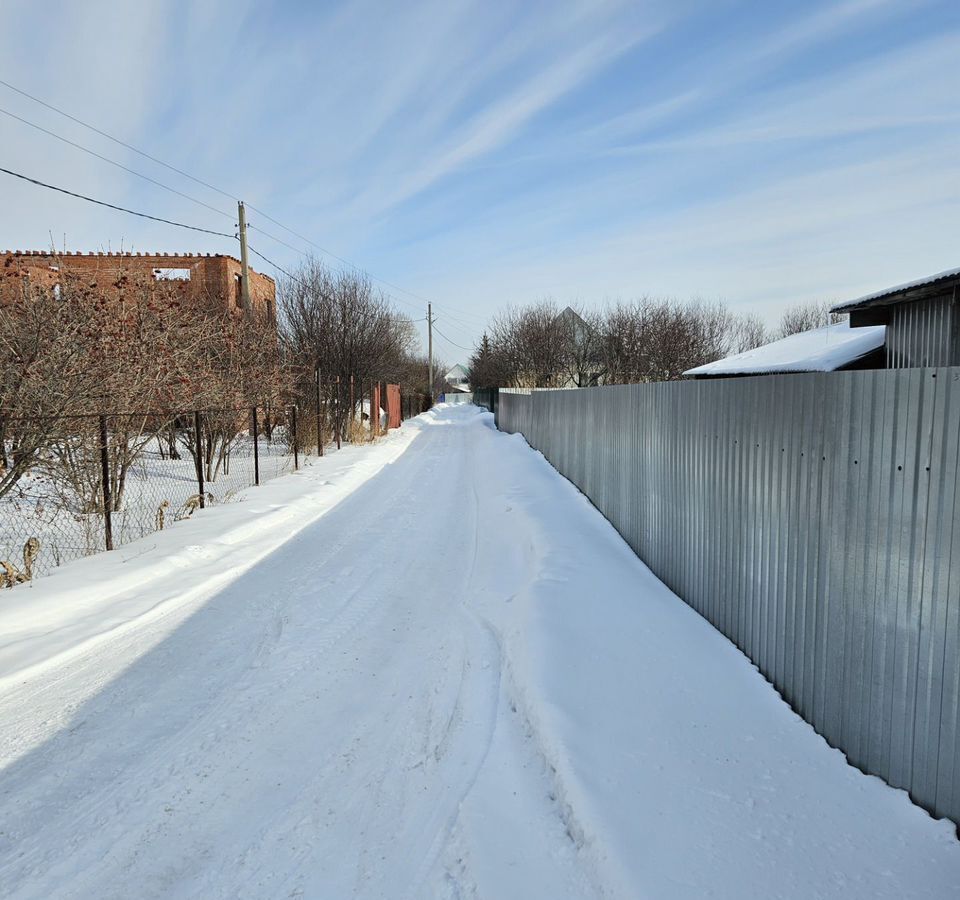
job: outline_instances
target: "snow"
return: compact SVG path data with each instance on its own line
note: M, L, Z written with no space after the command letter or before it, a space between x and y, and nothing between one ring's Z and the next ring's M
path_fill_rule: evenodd
M271 468L271 462L292 466L292 457L270 455L266 441L260 446L262 473L275 479L255 488L246 481L241 501L215 505L107 554L88 556L55 569L52 574L2 592L0 608L0 686L22 677L26 670L57 662L60 654L72 652L97 639L135 623L141 617L205 595L239 575L331 507L400 454L417 433L409 427L370 447L346 445L319 460L308 460L307 468L289 477L277 477L282 470ZM187 484L195 488L191 458L178 462L166 461L165 465L184 468ZM222 494L230 480L229 476L209 486Z
M20 552L26 538L31 536L39 538L41 549L34 568L37 575L44 576L63 563L104 549L103 518L97 514L83 514L80 500L66 486L60 491L49 475L35 471L26 473L8 494L0 499L0 555L19 564ZM155 532L159 505L165 502L165 528L179 527L179 520L187 516L186 500L197 493L198 487L193 458L183 447L179 447L180 459L172 459L152 440L139 452L137 461L128 473L122 508L111 515L114 544L124 544ZM246 433L242 433L232 442L226 471L219 471L215 480L205 480L204 493L215 504L230 502L252 491L254 482L253 439ZM283 427L276 427L272 439L260 438L258 448L260 478L263 483L293 469L293 456L286 442Z
M943 271L931 276L911 281L865 295L854 300L844 302L832 308L830 312L838 312L847 311L868 304L872 301L944 280L952 278L960 277L960 267Z
M0 895L7 897L293 897L324 898L947 897L960 881L960 846L951 823L934 820L900 792L856 771L795 715L739 651L658 581L586 500L519 437L497 433L488 414L467 407L441 407L409 422L378 445L352 448L119 552L70 563L48 578L8 592L0 609L0 722ZM27 598L45 624L30 625ZM113 619L106 633L83 622Z
M757 348L691 369L682 374L689 376L707 376L802 372L823 372L834 371L882 347L885 341L885 325L850 328L849 322L845 321L792 335Z

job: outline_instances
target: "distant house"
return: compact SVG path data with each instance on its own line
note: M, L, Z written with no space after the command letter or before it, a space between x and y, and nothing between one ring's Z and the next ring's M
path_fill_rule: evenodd
M889 368L960 365L960 269L955 269L873 293L835 306L832 312L849 314L852 330L862 332L880 326L886 326L885 365Z
M695 379L783 373L826 372L851 369L884 368L885 325L876 325L859 328L851 327L851 323L846 321L795 334L738 354L687 370L682 374Z
M469 374L463 365L457 364L444 375L444 389L440 399L444 402L468 404L472 402L473 396L469 382Z
M588 387L597 385L603 374L599 337L595 331L573 308L568 306L558 315L558 320L561 325L571 365L571 373L563 387Z
M469 374L462 364L457 364L447 372L444 377L445 383L445 392L450 393L466 393L470 391Z

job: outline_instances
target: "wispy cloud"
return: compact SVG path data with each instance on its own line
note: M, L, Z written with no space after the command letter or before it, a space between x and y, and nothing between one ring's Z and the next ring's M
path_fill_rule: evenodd
M375 195L381 211L408 199L472 161L504 145L538 114L585 81L647 35L643 34L628 38L607 36L595 40L543 71L537 73L518 88L471 118L445 147L417 167L386 193L368 192L359 199L361 207Z
M798 6L735 0L710 5L662 0L515 4L474 0L422 0L400 5L374 0L297 5L215 0L196 6L144 0L133 17L119 0L98 0L51 16L42 33L23 32L7 48L0 75L260 206L317 242L393 281L449 304L471 321L507 299L517 302L547 293L588 301L643 292L718 295L751 306L833 294L953 264L949 202L956 199L960 94L953 71L960 46L960 9L945 0L922 0L922 9L891 0L816 1ZM86 250L124 241L145 248L232 250L229 241L197 247L190 236L7 184L0 244L34 247L66 232L69 245ZM196 224L231 227L211 213L0 118L5 162L70 187ZM0 92L0 104L164 181L177 178L12 95ZM231 201L179 180L176 186L232 214ZM285 265L297 255L281 245L263 248ZM11 0L13 21L33 14L25 0Z

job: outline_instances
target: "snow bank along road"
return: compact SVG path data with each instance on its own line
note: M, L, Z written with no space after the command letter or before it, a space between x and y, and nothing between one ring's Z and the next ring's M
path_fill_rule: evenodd
M951 897L960 887L960 846L949 823L934 821L899 792L851 768L787 707L738 651L658 582L587 502L519 438L496 433L489 416L470 408L441 408L410 423L381 446L354 451L352 468L333 456L276 487L113 556L86 561L0 599L0 658L0 897L525 898L610 897ZM22 606L33 599L41 613L32 628Z

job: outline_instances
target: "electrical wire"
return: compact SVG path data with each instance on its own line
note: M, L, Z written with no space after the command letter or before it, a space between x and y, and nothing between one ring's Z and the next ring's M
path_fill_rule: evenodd
M478 328L486 326L477 326L459 325L455 322L451 320L448 313L443 313L442 319L448 327L452 327L453 329L461 332L468 340L472 340L473 336Z
M308 287L307 283L291 273L261 253L248 243L247 247L248 251L254 254L280 272L291 279L301 284L305 287Z
M308 290L312 290L314 286L310 285L302 279L282 267L267 257L248 243L247 247L248 251L254 254L268 264L292 280L300 284ZM412 324L419 322L427 321L425 317L418 319L404 319ZM391 318L399 318L392 315Z
M0 112L14 119L96 158L163 189L171 193L181 197L233 221L234 216L161 182L94 151L82 145L45 128L0 107Z
M0 84L17 93L41 105L111 141L169 170L230 199L236 200L239 199L211 184L167 163L108 133L51 104L1 79Z
M248 230L255 231L305 257L306 255L303 250L296 247L283 239L276 236L255 225L248 223ZM342 260L339 257L333 256L357 274L364 275L373 280L381 283L389 285L389 283L375 277L365 270ZM421 308L420 306L388 292L384 293L399 303L415 309ZM247 209L254 210L254 207L247 205Z
M140 212L89 197L85 195L46 183L6 168L0 167L1 172L30 183L48 189L101 206L157 222L230 239L237 240L237 236L163 218ZM248 244L248 250L288 277L308 287L304 281L291 273L253 247ZM412 320L412 322L426 321L424 319Z
M230 234L183 223L136 211L59 187L46 183L14 171L0 167L1 172L33 184L105 207L150 220L233 240L237 239L236 234Z
M0 78L1 85L136 154L220 195L239 202L239 198L112 135L50 103ZM232 220L232 215L100 154L67 138L0 107L1 112L16 120L129 173ZM329 257L377 282L423 302L433 302L422 296L376 276L359 266L325 248L251 204L246 207ZM254 230L301 255L305 255L303 250L264 230L251 225L249 229ZM395 297L397 301L412 306L408 301ZM440 304L433 303L440 308Z
M0 172L22 180L26 182L104 207L154 221L190 230L235 240L239 240L237 236L163 218L133 210L46 183L0 166ZM253 247L248 244L248 250L283 274L309 288L310 286L297 276L288 271ZM413 320L407 320L413 323L427 321L424 318Z
M438 329L434 322L433 330L437 332L443 339L453 346L468 352L473 352L473 348L465 347L462 345L458 344L450 339L442 332Z

